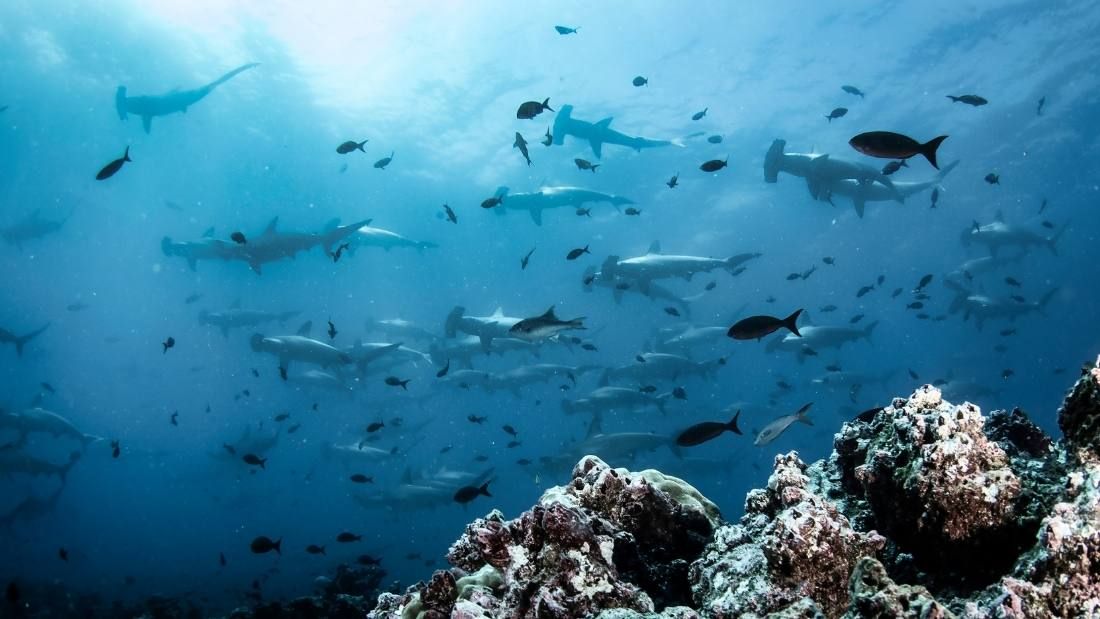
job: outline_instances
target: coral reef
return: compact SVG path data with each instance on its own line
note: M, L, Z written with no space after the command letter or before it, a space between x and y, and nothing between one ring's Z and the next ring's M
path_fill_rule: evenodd
M777 456L767 487L747 494L744 515L737 524L724 524L716 507L684 481L652 471L632 473L588 456L576 464L569 484L547 491L535 506L511 521L496 511L472 522L448 552L452 570L441 571L402 594L382 594L370 618L596 617L606 619L725 617L763 618L890 617L939 618L1100 616L1100 367L1087 366L1058 413L1064 440L1054 443L1019 410L983 414L975 404L948 404L934 386L924 386L908 397L844 425L835 437L832 456L808 466L794 452Z

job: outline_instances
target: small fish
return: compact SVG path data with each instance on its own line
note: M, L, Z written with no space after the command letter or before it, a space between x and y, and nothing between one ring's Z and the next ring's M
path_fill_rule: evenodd
M305 548L307 553L315 555L326 555L325 548L326 547L312 544Z
M858 96L864 99L865 93L858 88L854 86L848 85L842 85L842 90L850 94Z
M393 376L389 376L384 379L385 384L393 387L400 386L402 389L407 391L407 386L411 379L407 379L403 381L397 377Z
M776 386L781 389L785 391L789 391L789 390L793 389L792 385L781 379L776 381Z
M489 459L489 457L485 455L478 455L473 458L474 461L479 462L487 462Z
M521 458L515 462L521 466L527 466L533 463L531 460L525 458Z
M991 185L1000 185L999 179L999 175L994 173L988 173L984 178L985 182Z
M69 553L64 547L60 547L58 551L58 557L63 561L68 562L69 558Z
M547 147L551 146L553 142L553 136L550 131L548 126L546 133L540 142Z
M827 313L835 311L838 309L835 305L830 304L819 308L819 311L823 313Z
M670 316L679 317L681 316L680 312L674 307L669 306L664 308L664 312Z
M448 374L450 366L449 358L444 367L436 373L437 378L443 378Z
M576 248L572 250L567 254L566 259L570 261L575 260L584 254L590 254L589 247L587 244L584 248Z
M239 245L243 245L247 244L247 240L244 234L238 231L234 231L230 236L230 239Z
M1007 379L1014 375L1015 373L1013 369L1009 368L1004 370L1003 370L1001 375L1003 379Z
M489 491L490 480L478 487L472 486L465 486L456 491L453 497L454 501L463 505L467 504L480 496L492 497Z
M513 148L518 148L529 167L531 164L531 160L529 156L529 152L527 147L528 143L519 132L515 132L515 139L513 144Z
M805 414L813 404L809 403L805 405L794 414L781 417L770 423L758 434L754 442L755 446L763 446L775 440L794 422L800 422L809 425L813 425L812 421Z
M1000 331L1000 335L1003 337L1006 337L1014 335L1018 332L1016 328L1007 328Z
M797 327L797 319L804 310L800 309L783 319L765 315L754 316L740 320L728 329L727 335L733 339L742 340L754 339L759 340L781 328L785 328L795 335L801 337Z
M653 385L646 385L639 387L639 392L647 394L655 393L657 391L657 387Z
M831 124L831 120L835 118L840 118L846 115L849 109L842 107L834 108L826 117Z
M262 469L266 469L265 465L267 460L260 457L254 454L250 453L243 456L242 460L247 464L254 466L258 466Z
M529 263L530 258L536 248L533 247L521 260L521 270L525 270Z
M574 161L575 164L579 170L590 170L594 173L601 164L594 164L584 159L579 158L575 158Z
M1045 95L1038 100L1036 111L1036 115L1041 117L1046 100Z
M73 312L77 312L82 311L89 308L90 306L84 303L80 302L76 302L66 306L67 311Z
M948 136L939 136L923 144L905 135L882 131L860 133L848 142L854 149L868 156L891 159L906 159L919 154L924 156L934 168L938 168L936 160L937 149Z
M742 433L737 424L741 410L738 410L729 422L704 422L693 425L681 432L676 439L676 444L680 446L696 446L716 438L728 430L741 436Z
M555 26L555 30L561 35L575 34L579 31L579 27L575 27Z
M275 540L274 541L265 536L258 536L251 542L250 547L251 551L255 554L264 554L274 550L277 554L281 555L281 539Z
M849 321L850 324L855 324L862 320L865 316L865 315L861 313L862 314L857 314L851 317Z
M1046 208L1048 204L1047 198L1043 198L1041 202L1040 208L1038 212L1039 212L1040 215Z
M356 561L361 565L378 565L381 563L381 559L373 557L369 555L364 554L357 557Z
M380 421L370 423L366 429L367 433L373 433L378 431L385 427L384 422Z
M222 448L227 451L230 455L235 456L237 452L235 448L231 445L224 443L223 442L222 447Z
M715 134L717 135L712 135L707 138L707 142L713 144L719 144L723 142L723 136Z
M985 105L989 102L984 98L977 95L967 94L965 95L957 96L947 95L946 97L957 103L959 102L976 107Z
M370 140L363 140L362 142L358 142L351 140L349 140L342 143L336 148L336 152L340 154L348 154L357 150L365 152L363 146Z
M287 432L289 434L294 434L301 426L301 424L296 423L288 427Z
M629 216L639 216L642 212L641 210L634 207L629 207L624 210L625 214Z
M891 294L891 298L895 298L899 296L903 291L902 288L896 288Z
M330 338L330 340L334 340L338 332L333 322L332 322L330 318L327 322L328 324L328 328L327 332Z
M285 412L276 415L273 419L276 423L281 423L287 420L291 417L290 413L285 413Z
M930 315L922 312L915 315L916 318L922 320L926 320L930 318Z
M836 265L835 264L835 258L834 258L830 256L827 256L822 258L822 262L827 265L832 266Z
M696 121L700 120L705 117L709 109L710 108L704 108L703 110L696 113L692 115L692 121Z
M876 281L877 285L881 285L880 286L884 283L885 279L885 275L880 274L877 278Z
M767 303L772 304L776 302L776 298L773 296L769 295L765 300Z
M639 363L646 363L646 359L642 355L638 354L640 355L636 355L635 360Z
M887 176L891 175L896 172L902 167L908 167L907 160L897 160L888 162L881 170L882 174Z
M1020 282L1011 276L1007 276L1004 280L1007 285L1018 288L1022 286Z
M117 440L112 440L111 442L112 458L115 459L119 458L121 453L120 442Z
M577 208L575 212L577 216L584 216L591 217L591 207L587 208Z
M587 342L581 345L582 350L583 349L592 352L597 352L598 348L593 344Z
M477 416L472 414L467 417L467 420L473 423L478 424L482 424L489 418L486 416Z
M361 484L368 483L374 483L374 478L361 473L357 473L350 476L350 480L355 483Z
M342 256L344 251L349 249L350 245L349 243L343 243L338 246L335 252L334 251L331 255L334 263L338 262Z
M344 531L338 534L335 541L342 543L349 543L361 541L362 537L353 533Z
M458 222L457 217L453 209L446 204L441 207L444 209L447 219L452 223L457 224Z
M219 552L219 564L221 567L225 567L227 565L227 561L225 557L224 552Z
M1048 220L1043 220L1045 221L1041 222L1042 227L1049 229L1053 229L1054 228L1054 224Z
M717 284L716 281L712 281L707 284L704 288L706 291L710 291L715 289Z
M685 389L681 386L676 386L672 391L672 396L677 399L682 400L687 400L687 394Z
M728 157L724 160L719 160L715 159L707 161L700 165L700 170L708 173L720 170L728 166Z
M805 271L800 274L800 279L804 280L808 279L816 270L816 265Z
M826 365L824 369L829 372L838 372L842 371L842 367L839 364L835 363L827 366Z
M786 278L787 281L793 281L797 280L801 278L800 274L796 272L794 272L787 275Z
M857 292L856 297L860 298L864 296L875 289L873 285L865 285L860 288Z
M374 169L378 169L385 170L388 165L392 162L395 153L391 150L391 155L380 159L373 164Z
M528 101L521 104L518 109L516 115L517 119L533 119L544 111L555 111L549 105L549 98L545 98L541 103L537 101Z
M203 295L198 293L194 293L185 298L184 303L188 305L192 304L196 302L201 299Z
M678 173L675 173L665 184L670 188L674 188L678 186Z
M911 303L907 304L907 309L922 309L924 308L924 304L920 301L916 301Z
M633 86L638 87L644 86L648 84L648 79L642 76L636 76L632 81Z
M914 370L910 369L908 369L908 373L913 380L919 380L919 376Z
M913 290L913 292L918 292L924 289L933 279L933 274L925 274L919 281L917 285Z
M170 424L174 426L178 426L178 418L179 414L176 410L170 417Z
M105 180L116 174L122 167L124 163L132 161L129 156L129 147L127 146L125 151L123 157L113 160L102 168L96 175L96 180Z
M502 430L508 434L514 437L518 436L518 434L514 427L510 425L506 424L502 426Z
M170 336L162 343L163 349L163 354L166 354L167 350L174 347L176 342L175 342L174 338Z

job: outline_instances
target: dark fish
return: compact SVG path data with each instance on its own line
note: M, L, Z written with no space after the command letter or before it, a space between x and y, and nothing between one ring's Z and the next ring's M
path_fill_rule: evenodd
M300 430L301 425L296 423L287 428L287 434L291 434L295 433L299 428Z
M1039 99L1037 104L1036 113L1037 116L1041 116L1043 109L1045 105L1045 96Z
M63 561L68 562L69 556L67 549L61 547L58 551L58 557Z
M357 557L356 561L361 565L378 565L381 563L381 559L373 557L369 555L364 554Z
M594 352L598 351L598 348L593 344L589 343L585 343L581 344L581 348L585 350Z
M700 170L706 172L715 172L727 166L728 162L728 157L724 160L719 160L715 159L707 161L700 165Z
M576 208L576 216L586 216L591 217L591 207L587 208Z
M808 279L816 270L816 266L812 266L811 268L805 271L800 274L800 279L804 280Z
M933 279L933 274L926 274L919 280L918 285L914 288L914 292L918 292L924 289Z
M373 477L364 475L366 474L357 473L350 476L350 480L355 483L363 484L364 483L373 483Z
M903 291L902 288L896 288L891 294L891 298L895 298L899 296Z
M632 80L632 84L636 87L640 87L648 84L648 79L641 76L637 76Z
M731 431L740 435L742 433L737 424L738 419L741 411L739 409L730 421L725 423L719 422L703 422L692 426L686 429L679 434L676 439L676 444L682 446L696 446L716 438L726 431Z
M328 328L327 332L330 338L330 340L334 340L338 332L333 322L332 322L330 318L327 322L328 324Z
M594 173L599 166L600 168L600 164L594 164L584 159L579 158L575 158L574 161L578 169L583 170L590 170Z
M170 336L162 343L163 349L163 353L166 354L167 350L175 346L175 342L174 338Z
M521 458L515 462L521 466L527 466L533 463L532 462L531 460L525 458Z
M908 368L908 372L910 376L913 380L919 380L919 375L913 370Z
M450 363L449 358L444 367L436 373L437 378L442 378L447 375L449 371Z
M946 97L952 100L952 102L959 102L976 107L985 105L989 102L984 98L977 95L965 94L967 95L955 96L947 95Z
M516 116L519 119L533 119L544 111L556 111L549 107L549 98L546 98L543 102L529 101L522 103L518 108Z
M454 501L462 504L466 504L483 495L487 497L491 497L489 490L489 486L490 480L478 487L472 486L465 486L459 489L454 495Z
M931 204L930 208L934 209L937 205L939 197L939 187L935 187L931 195Z
M852 316L849 321L850 324L855 324L857 323L865 317L863 313Z
M274 550L277 554L281 555L281 538L274 541L265 536L258 536L251 542L250 547L251 551L255 554L264 554Z
M231 445L223 443L222 448L226 450L229 454L235 456L236 454L236 449Z
M827 256L823 258L822 257L822 262L826 264L826 265L833 266L835 265L835 260L833 257Z
M1010 276L1006 276L1004 280L1007 285L1014 287L1020 287L1023 285L1019 281L1014 278Z
M112 458L116 459L120 457L121 450L120 447L120 442L117 440L112 440L111 443L112 454Z
M474 461L479 462L485 462L489 460L488 456L484 455L478 455L474 457Z
M1004 337L1015 335L1017 332L1017 328L1007 328L1000 331L1000 335Z
M473 423L477 424L481 424L487 420L487 416L477 416L472 414L467 417L467 420Z
M776 299L774 296L769 295L765 300L767 303L772 304L770 303L775 303Z
M174 426L178 426L178 417L179 415L178 410L177 412L173 412L173 413L170 417L170 424Z
M15 581L10 581L6 589L5 598L9 605L16 606L20 603L21 597L21 592L19 586ZM4 109L8 108L4 105Z
M1044 211L1048 204L1047 198L1043 198L1040 206L1039 213L1040 214Z
M727 335L732 338L742 340L755 339L759 340L781 328L785 328L797 336L801 337L796 322L803 310L799 309L784 319L763 315L754 316L741 320L729 328Z
M678 173L675 173L665 184L670 188L674 188L678 186Z
M238 231L231 233L230 238L231 240L238 244L243 245L247 244L247 240L244 234Z
M860 133L848 142L853 148L862 153L873 157L893 159L906 159L918 154L922 155L937 169L936 153L939 146L948 136L939 136L926 143L922 144L907 136L896 133L881 131Z
M275 422L280 423L289 419L291 415L288 413L281 413L276 415L273 419Z
M925 308L923 303L919 301L914 301L916 302L909 303L907 306L908 309L921 309Z
M838 309L837 306L830 304L819 308L819 311L823 313L827 313L835 311Z
M707 291L715 290L716 286L716 281L711 281L703 288Z
M342 143L336 148L336 152L340 154L347 154L358 150L365 153L363 146L370 140L364 140L361 142L350 140Z
M265 464L267 460L259 457L257 455L249 453L243 456L242 460L247 464L254 466L258 466L262 469L266 469Z
M834 363L827 366L826 365L824 369L829 372L838 372L842 371L842 367L838 364Z
M625 214L629 216L639 216L642 212L641 210L634 207L629 207L624 210Z
M704 110L697 112L692 115L692 121L696 121L700 120L705 117L709 108L704 108Z
M486 199L481 203L481 207L486 209L494 207L500 205L503 201L503 196L494 196L494 197Z
M831 123L831 120L835 118L840 118L846 115L849 109L843 107L839 107L832 110L829 115L826 116L827 120Z
M679 317L681 316L680 312L674 307L664 307L664 312L670 316Z
M922 320L926 320L930 318L930 315L922 312L915 315L916 318Z
M873 285L867 285L861 287L857 292L856 297L860 298L864 296L875 289Z
M800 274L796 272L787 275L786 280L789 281L793 281L797 280L801 278Z
M1015 301L1019 303L1024 303L1027 301L1026 300L1023 296L1019 295L1011 295L1010 298Z
M127 146L123 156L110 162L99 171L96 176L96 180L104 180L113 176L121 169L125 162L130 162L132 161L129 156L129 147Z
M373 165L374 168L384 170L392 161L394 154L391 150L391 155L378 160Z
M555 30L561 35L565 35L577 33L579 29L579 27L574 28L562 26L554 26Z
M287 368L284 366L279 366L278 371L279 369L280 376L283 381L285 381L288 379L288 375Z
M224 552L219 552L219 564L221 567L225 567L227 565L227 561L225 557Z
M529 264L529 260L536 248L532 248L521 260L521 270L525 270Z
M985 182L992 185L996 184L1000 184L999 181L999 175L994 173L988 173L984 178Z
M185 304L192 304L196 302L202 298L202 295L198 293L193 293L184 299Z
M646 358L641 355L636 355L635 360L639 363L646 363Z
M883 167L881 171L883 175L891 175L896 172L902 167L908 167L907 160L896 160L889 162Z
M1015 373L1013 369L1009 368L1002 371L1002 375L1001 373L1003 379L1007 379L1014 375Z
M883 275L879 275L876 281L878 286L883 284L885 280L885 276Z
M854 86L848 85L842 85L842 90L850 94L858 96L862 98L866 95L860 89Z
M639 388L639 392L647 394L653 393L657 391L657 387L653 385L645 385Z
M1041 222L1042 227L1049 229L1053 229L1054 227L1053 223L1048 220L1043 220L1045 221Z
M815 357L819 354L813 349L807 346L804 346L801 351L804 356L808 356Z
M361 541L362 537L353 533L347 532L341 532L336 538L336 541L343 543L348 543Z
M403 390L407 390L407 386L411 379L407 379L403 381L395 376L387 376L384 381L386 385L393 386L400 386Z
M707 142L713 144L717 144L722 143L723 139L722 135L712 135L707 138Z
M513 147L519 149L527 164L529 167L531 164L531 159L530 159L526 141L520 133L516 131Z
M452 223L458 224L457 216L453 210L448 204L444 204L442 208L444 209L447 219Z
M858 414L853 420L858 421L865 423L870 423L878 413L883 409L879 407L869 409Z
M584 248L576 248L572 250L567 254L566 259L571 261L576 259L582 255L587 253L591 253L587 244Z
M385 427L384 422L380 421L370 423L366 429L367 433L373 433Z
M677 386L672 390L672 394L674 398L681 400L687 400L687 396L686 391L682 386Z
M305 548L307 553L317 555L326 555L325 547L312 544Z
M515 437L518 435L517 431L510 425L506 424L502 426L503 431L512 436Z

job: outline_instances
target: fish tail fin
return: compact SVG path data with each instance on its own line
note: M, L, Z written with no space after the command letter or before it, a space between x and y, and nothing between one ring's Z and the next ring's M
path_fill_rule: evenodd
M364 145L370 140L365 140L363 141L358 143L356 148L362 152L365 152Z
M281 555L281 542L282 542L281 538L274 542L273 547L276 550L277 554Z
M922 145L921 146L921 153L931 164L934 168L939 169L937 162L937 151L940 145L948 136L944 135L937 137Z
M487 481L479 487L479 494L481 494L488 497L492 497L492 495L489 491L489 485L492 480Z
M804 310L803 309L799 309L783 320L783 326L797 336L802 337L797 327L797 320Z
M808 416L808 411L812 406L814 402L811 402L806 404L797 411L796 416L796 421L812 426L814 425L812 421Z
M547 110L552 112L556 111L549 106L549 98L545 98L541 105L545 110Z
M130 147L128 145L125 150L123 160L128 162L132 162L132 160L129 155L129 151Z
M739 435L743 434L738 425L738 420L742 410L738 409L733 417L727 425L728 429L733 432Z

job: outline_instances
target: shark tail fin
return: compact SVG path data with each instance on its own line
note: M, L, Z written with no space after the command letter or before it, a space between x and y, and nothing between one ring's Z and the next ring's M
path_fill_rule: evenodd
M1058 287L1054 287L1042 296L1038 302L1038 306L1040 311L1044 310L1046 306L1053 298L1057 293L1060 289Z
M260 63L247 63L236 68L230 71L216 80L204 87L208 91L213 89L231 79L240 73L251 68L258 66Z
M934 168L939 169L937 162L937 150L940 145L948 136L944 135L937 137L922 145L920 149L921 154L929 161Z
M869 341L871 341L873 331L879 323L879 321L873 321L864 329L861 336L865 338Z
M17 353L17 356L22 356L24 346L47 329L50 325L50 323L46 323L45 325L36 330L22 336L16 338L15 344Z
M960 163L960 160L955 160L948 164L943 167L938 173L936 177L936 182L942 181L946 176L949 173Z
M1061 229L1052 236L1046 239L1046 244L1050 251L1055 255L1059 255L1057 249L1057 244L1063 234L1065 233L1069 226L1068 220L1067 223L1063 225Z

